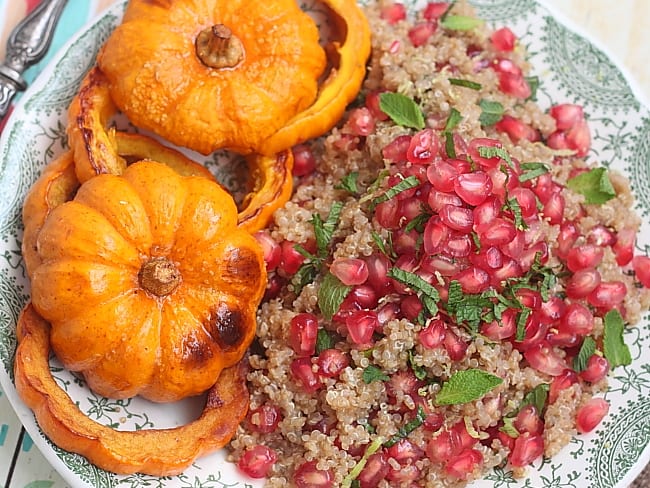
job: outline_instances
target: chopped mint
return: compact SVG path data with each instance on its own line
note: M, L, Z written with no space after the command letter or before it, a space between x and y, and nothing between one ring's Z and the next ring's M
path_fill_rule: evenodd
M460 15L447 15L440 21L440 25L444 28L451 30L468 31L473 29L483 24L483 20L478 18Z
M378 367L374 365L369 365L363 370L362 374L362 378L365 384L369 384L375 381L388 381L390 378L384 371Z
M585 370L589 359L596 351L596 343L592 337L588 336L583 340L583 342L578 353L574 358L573 363L573 368L576 372L580 372Z
M585 196L585 203L590 204L602 204L616 197L616 192L610 180L606 168L595 168L591 170L580 174L572 178L567 181L567 187L576 192Z
M479 122L484 126L490 126L495 124L501 120L503 116L505 110L502 104L498 102L482 99L479 103L480 108L482 109L482 113L479 117Z
M452 405L468 403L482 397L490 391L502 384L503 380L500 378L487 372L477 369L460 370L453 374L442 386L435 399L436 404L441 405Z
M379 105L381 110L385 113L397 124L401 126L417 129L423 129L425 126L425 120L422 111L415 101L408 97L402 94L393 92L385 92L380 94L379 99Z
M323 315L327 320L331 320L334 315L339 309L341 304L353 287L344 284L335 276L331 273L328 272L324 277L318 292L318 305Z
M620 313L616 310L611 310L605 315L604 320L603 350L605 358L609 361L611 369L621 365L629 365L632 360L629 348L625 343L623 338L624 326L624 322Z
M453 78L449 78L449 80L450 84L467 88L475 90L479 90L483 87L482 86L481 84L470 80Z

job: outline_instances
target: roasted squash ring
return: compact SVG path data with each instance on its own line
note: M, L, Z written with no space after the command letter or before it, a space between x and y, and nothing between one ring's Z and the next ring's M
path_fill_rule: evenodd
M365 75L365 65L370 52L370 30L366 19L355 0L323 0L323 4L329 8L342 40L334 40L329 61L319 43L319 33L314 21L301 11L295 0L276 0L272 2L233 0L206 0L202 2L130 0L122 24L117 27L98 54L98 64L110 81L110 90L116 104L136 126L150 130L179 146L184 146L204 154L220 149L228 149L242 154L257 153L272 155L305 140L321 135L335 125L342 115L347 104L354 99ZM328 60L331 70L326 72Z
M82 184L72 200L60 204L50 210L37 234L37 264L31 272L32 303L36 311L51 324L51 342L53 350L66 368L83 374L90 388L105 397L122 398L140 395L153 401L167 402L202 393L213 385L222 370L242 359L256 332L256 311L266 286L266 271L262 251L254 237L236 225L237 212L232 198L216 182L197 176L182 177L163 163L140 161L128 166L122 175L98 175Z
M94 66L85 76L78 93L71 102L68 113L68 142L74 154L75 169L79 181L84 182L99 174L122 174L129 161L136 159L149 159L165 163L183 174L202 174L213 178L209 170L176 150L161 144L149 137L118 131L107 126L116 109L109 92L107 79L100 69ZM251 154L246 157L249 170L249 191L240 206L238 223L251 233L267 225L274 211L289 200L292 189L293 154L289 149L269 156Z
M208 391L204 410L197 420L177 428L130 431L119 431L93 421L82 412L52 377L48 360L50 351L49 333L50 325L28 304L23 310L19 318L16 331L18 342L14 367L16 389L27 406L33 410L40 427L47 437L60 448L83 455L100 468L119 474L128 474L139 472L156 476L169 476L181 473L186 468L198 457L214 451L224 446L231 438L247 411L249 395L246 386L247 360L243 360L222 372L217 383Z

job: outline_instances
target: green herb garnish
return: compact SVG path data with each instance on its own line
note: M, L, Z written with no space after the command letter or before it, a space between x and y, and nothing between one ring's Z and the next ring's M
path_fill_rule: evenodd
M352 288L351 286L343 284L337 277L330 273L327 273L324 277L318 292L318 305L323 315L327 320L331 320L334 315L339 309L341 304Z
M384 92L379 95L379 108L397 124L401 126L417 129L419 130L425 128L425 120L422 111L415 101L408 97L402 94L393 92Z
M330 349L334 347L334 339L331 333L324 328L320 328L317 333L315 352L317 355L325 350Z
M547 383L541 383L534 388L525 395L515 414L528 405L532 405L536 408L537 412L541 415L545 406L547 400L550 387Z
M440 300L440 296L438 290L420 276L414 273L395 267L391 267L386 276L393 278L409 287L415 292L417 293L424 308L432 317L438 314L438 303Z
M493 125L501 120L503 116L505 110L502 104L498 102L482 99L479 103L480 108L482 109L482 113L479 117L479 122L484 126L489 126Z
M417 412L415 417L411 420L399 428L398 432L390 438L390 439L383 443L383 446L388 448L396 444L401 440L405 438L412 432L423 424L426 417L424 409L420 406L418 406Z
M501 147L491 146L479 146L477 149L480 156L484 158L489 159L497 157L507 162L511 166L513 165L512 160L509 154L505 149Z
M536 101L537 99L537 93L540 83L539 77L537 76L526 76L525 79L531 91L531 93L527 100Z
M578 373L585 370L589 359L596 351L596 343L592 337L588 336L584 339L577 355L573 358L573 369Z
M420 181L418 179L415 175L412 175L402 180L395 185L389 188L382 194L377 197L372 201L373 207L378 204L393 198L400 193L416 187L420 185Z
M448 117L443 131L447 132L451 131L462 121L462 116L460 112L456 109L452 108Z
M340 184L337 185L333 188L337 189L344 190L353 195L355 195L359 193L358 186L358 181L359 173L355 171L345 175L341 180Z
M503 380L496 376L484 371L476 369L460 370L455 373L443 384L441 389L436 396L435 403L439 405L454 405L468 403L482 397L490 391L502 384Z
M451 30L466 31L471 30L483 24L483 20L473 17L458 15L447 15L440 21L440 25L444 28Z
M343 488L351 488L354 482L365 466L370 456L379 450L384 442L384 438L380 436L376 438L369 444L362 457L343 480L341 486Z
M375 381L388 381L390 378L383 370L378 367L374 365L369 365L363 370L362 374L362 378L364 383L369 384Z
M624 322L620 313L616 310L611 310L605 315L604 320L603 351L605 357L608 361L612 369L621 365L629 365L632 360L629 348L625 343L623 338L624 326Z
M453 78L449 78L450 85L451 84L455 86L459 86L475 90L480 90L483 86L479 83L469 80Z
M522 173L519 177L519 182L524 182L538 177L544 174L549 172L549 168L546 164L539 162L526 162L521 164Z
M567 187L576 192L585 196L585 203L590 204L602 204L616 197L616 192L610 180L606 168L595 168L591 170L580 174L572 178L567 181Z

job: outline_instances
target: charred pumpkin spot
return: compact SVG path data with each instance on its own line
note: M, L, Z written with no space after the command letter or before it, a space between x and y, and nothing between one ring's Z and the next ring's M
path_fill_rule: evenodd
M245 323L241 312L237 309L233 309L223 302L214 308L208 318L209 323L207 329L220 347L224 350L236 347L245 338Z
M182 350L182 359L184 363L192 364L198 367L208 362L213 356L213 352L209 345L202 341L198 340L195 334L191 334L183 337Z
M240 246L231 248L224 261L223 278L227 281L249 283L258 282L260 278L261 269L257 254L252 249Z

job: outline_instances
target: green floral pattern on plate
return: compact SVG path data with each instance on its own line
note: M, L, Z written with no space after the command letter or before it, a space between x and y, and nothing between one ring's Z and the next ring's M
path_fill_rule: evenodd
M97 50L121 18L125 3L120 2L89 26L68 44L22 99L0 140L0 333L0 380L5 391L35 442L70 485L107 488L124 487L252 488L261 485L259 481L243 480L221 452L200 459L182 475L162 478L143 475L119 476L99 469L80 456L62 450L50 443L40 432L31 415L19 401L13 385L12 365L16 346L15 325L19 312L30 296L20 252L22 233L20 210L25 194L46 163L66 148L65 125L67 107L87 69L93 64ZM586 106L593 137L593 146L590 158L622 172L630 178L637 201L637 211L645 218L637 247L644 255L650 252L650 115L637 99L619 69L591 42L565 28L544 5L536 0L473 0L479 14L493 26L508 25L516 32L528 50L531 63L541 82L537 97L543 107L562 101L576 102ZM531 467L527 479L518 481L508 469L497 469L471 486L496 488L521 486L533 488L624 488L650 457L650 317L645 317L641 324L627 332L626 339L633 352L634 364L614 371L607 397L611 404L610 415L594 433L576 438L555 458L541 460ZM200 407L196 400L154 407L140 399L117 401L92 395L80 378L63 370L55 360L50 364L57 381L90 417L115 428L136 430L154 426L160 428L182 424L198 415ZM204 163L227 185L235 189L236 172L223 170L231 156L219 153L204 159ZM318 16L319 6L307 0L302 7ZM406 0L411 13L425 0ZM375 0L359 0L364 5Z

